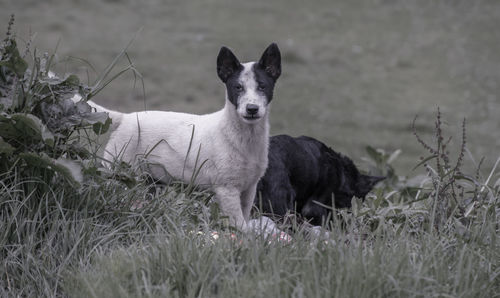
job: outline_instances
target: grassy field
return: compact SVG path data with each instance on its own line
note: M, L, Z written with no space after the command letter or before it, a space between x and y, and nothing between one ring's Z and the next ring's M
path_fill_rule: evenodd
M230 46L244 60L256 59L272 40L279 44L283 54L283 75L278 82L271 118L273 133L316 136L337 150L349 154L361 168L389 176L364 202L354 201L352 212L336 211L329 236L311 237L300 222L283 223L283 228L294 228L292 243L284 243L255 234L241 234L228 228L211 199L211 194L189 185L176 184L152 189L148 179L134 167L118 163L105 169L92 153L98 148L75 146L74 139L83 140L94 123L87 119L83 128L74 123L70 131L59 130L56 145L35 117L39 117L35 99L80 88L74 80L53 82L51 95L42 92L48 77L28 81L33 86L12 99L20 103L9 110L3 105L12 93L9 86L21 80L7 70L13 65L0 63L0 297L463 297L500 297L500 167L494 163L499 156L500 132L498 128L500 67L500 1L317 1L306 3L295 1L142 1L14 1L0 0L0 26L7 26L10 13L16 13L15 31L22 53L31 33L37 33L33 43L39 56L52 51L60 38L54 70L59 76L75 72L84 82L93 82L142 27L128 52L135 67L143 74L147 97L146 108L203 113L219 110L223 103L223 89L215 74L215 58L221 44ZM125 112L145 109L139 81L134 88L134 76L130 72L114 80L95 98L99 103ZM412 133L411 123L417 113L416 128L424 140L444 154L422 163L416 172L410 169L431 154ZM462 146L462 118L467 117L467 146ZM128 66L127 59L121 59L115 70ZM446 148L440 142L452 134L453 138ZM400 148L403 154L393 159L389 154ZM482 156L486 157L479 172L474 171ZM365 152L365 145L386 150ZM221 235L217 241L210 234L215 230ZM443 115L436 119L438 105ZM30 69L38 65L29 59ZM441 120L441 132L434 125Z

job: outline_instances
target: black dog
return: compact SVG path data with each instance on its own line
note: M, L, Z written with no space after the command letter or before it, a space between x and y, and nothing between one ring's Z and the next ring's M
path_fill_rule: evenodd
M323 206L332 207L332 198L336 208L350 208L352 197L364 198L374 185L385 178L360 174L351 159L334 151L321 142L313 138L304 136L296 138L284 135L270 137L270 142L268 167L265 174L261 179L258 185L255 203L263 212L281 216L285 215L289 211L295 211L315 225L321 225L331 210Z

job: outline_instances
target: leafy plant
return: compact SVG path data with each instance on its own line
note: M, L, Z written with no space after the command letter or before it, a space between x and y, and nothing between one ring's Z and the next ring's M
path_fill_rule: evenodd
M394 150L393 152L387 152L386 150L378 148L376 149L367 145L366 150L368 156L362 159L368 164L369 172L374 175L387 177L380 183L385 187L380 191L386 191L390 190L397 191L406 200L412 200L416 193L421 188L417 185L421 178L422 177L416 177L410 181L404 176L398 175L393 165L394 162L402 153L401 149Z
M10 32L15 18L11 17L7 37L0 46L0 174L9 172L14 168L25 177L43 177L46 182L61 178L73 185L82 183L83 160L89 158L92 154L88 145L81 141L81 137L88 133L88 129L92 128L94 133L99 134L105 133L109 127L111 120L106 113L99 113L93 112L90 106L84 101L71 100L87 98L91 90L80 82L77 76L69 75L64 78L59 78L49 70L54 56L49 57L45 56L41 58L35 55L33 68L28 70L28 64L20 54L15 39Z
M389 223L402 229L406 227L415 232L422 232L424 227L431 231L441 232L445 229L450 229L457 232L461 236L469 235L471 230L476 229L486 221L498 222L500 209L498 180L492 184L492 179L499 163L500 157L489 174L485 182L481 182L481 166L484 160L480 161L474 174L465 174L463 170L464 159L467 151L466 144L466 125L465 118L462 124L461 142L455 162L452 162L452 156L450 152L451 136L445 138L442 127L441 113L438 107L435 125L433 143L425 142L415 129L416 116L412 125L416 139L430 155L422 158L413 170L423 166L427 174L426 176L418 175L410 179L397 175L391 163L401 154L399 150L389 153L381 149L367 148L368 157L364 159L368 164L370 172L379 175L386 175L387 179L383 183L383 187L375 190L372 196L362 203L353 200L353 213L359 222L367 223L372 230Z
M451 165L450 152L447 147L452 139L451 135L445 142L442 130L441 114L438 107L435 125L435 145L430 145L423 140L418 134L415 127L416 116L412 125L416 139L431 155L426 158L421 157L421 161L416 167L423 165L428 175L431 178L432 190L427 196L434 198L433 217L433 225L438 229L454 212L459 211L459 216L464 214L465 209L462 203L464 192L459 192L463 187L457 183L466 176L461 173L466 147L465 118L462 125L462 142L456 162ZM429 162L435 160L435 167L430 166Z

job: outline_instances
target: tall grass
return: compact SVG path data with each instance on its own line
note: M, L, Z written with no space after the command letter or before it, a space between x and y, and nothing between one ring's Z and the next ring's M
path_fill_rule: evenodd
M49 186L47 191L41 195L36 193L38 185L44 185L43 181L36 179L22 180L14 174L10 177L11 185L1 184L0 191L1 224L0 245L2 249L1 286L0 291L4 294L13 293L23 296L57 296L61 294L61 282L70 269L89 263L98 252L108 252L111 248L122 247L144 242L158 233L163 234L181 229L199 230L195 221L178 222L182 218L195 215L201 217L200 204L187 200L179 190L172 187L161 190L152 195L148 185L141 183L130 189L119 183L103 183L96 185L85 185L80 191L76 190L71 191L57 186ZM147 206L139 208L134 207L138 200L149 202ZM29 184L33 184L31 193L25 193L24 188Z
M387 226L365 239L353 237L351 228L334 230L336 245L313 242L297 237L291 245L263 241L259 238L247 238L241 243L226 239L211 244L185 234L170 234L147 247L135 247L123 248L108 254L101 253L92 267L81 270L66 280L65 288L73 297L134 297L138 296L153 297L259 297L427 297L434 296L465 297L494 297L499 291L498 244L486 245L478 241L465 241L456 237L453 233L442 235L423 233L412 235L405 229L396 234L394 227ZM490 224L486 229L495 231ZM496 240L497 235L493 232L492 237Z
M373 173L387 175L388 179L363 202L354 198L352 211L334 210L334 219L321 237L310 237L302 224L296 223L292 242L284 243L254 234L235 234L226 228L215 204L210 203L211 194L178 183L160 187L151 184L149 177L130 165L118 161L105 168L95 153L99 148L88 136L89 131L100 134L111 124L105 117L87 111L84 105L74 106L65 100L76 92L86 99L110 81L113 63L93 88L87 88L74 77L49 81L49 68L35 55L31 73L18 52L9 28L6 43L15 47L2 47L0 86L0 125L13 129L0 132L0 296L37 297L216 297L494 297L500 294L500 179L497 164L483 176L479 164L475 173L467 174L461 168L466 159L465 124L462 129L462 143L455 158L446 148L448 139L440 128L442 115L438 112L434 139L424 141L415 129L416 139L430 155L415 163L426 170L425 176L407 178L397 175L392 165L399 153L367 148L368 162ZM74 114L47 114L69 105ZM211 231L219 231L220 238L215 239ZM48 83L50 92L42 92ZM119 56L128 58L124 50Z

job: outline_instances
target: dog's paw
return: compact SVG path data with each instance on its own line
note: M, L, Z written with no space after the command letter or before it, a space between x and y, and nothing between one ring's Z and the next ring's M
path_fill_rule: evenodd
M276 233L271 235L271 239L278 242L287 244L292 242L293 238L288 234L286 232L280 231L282 232Z
M319 226L314 226L307 231L307 237L314 243L319 241L325 243L323 244L328 244L335 245L336 243L332 236L331 232Z

